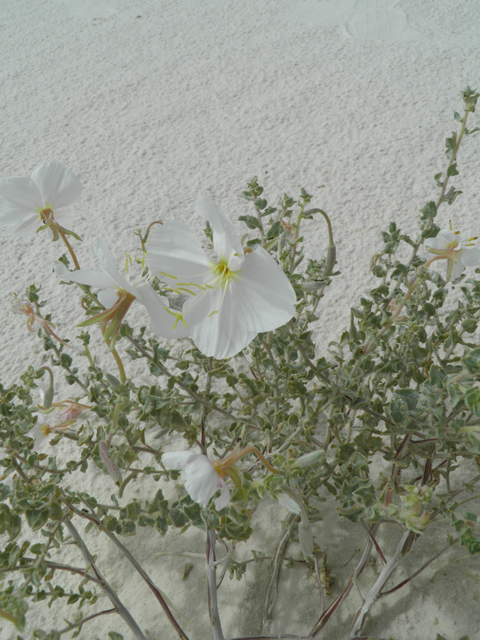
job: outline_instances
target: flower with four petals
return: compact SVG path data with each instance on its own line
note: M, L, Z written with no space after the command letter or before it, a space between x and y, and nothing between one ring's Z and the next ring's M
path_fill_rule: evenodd
M209 258L204 252L194 233L189 227L178 221L168 221L150 236L147 247L146 264L154 274L172 282L172 286L177 292L190 294L183 307L183 317L194 343L203 354L220 359L233 356L246 347L258 333L273 330L288 322L294 314L296 298L295 293L285 273L265 249L258 247L253 251L244 252L241 243L232 226L220 209L208 197L201 197L197 202L196 209L198 214L208 221L213 231L213 242L216 260Z

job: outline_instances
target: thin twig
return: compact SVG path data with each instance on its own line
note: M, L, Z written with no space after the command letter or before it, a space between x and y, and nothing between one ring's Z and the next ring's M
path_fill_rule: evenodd
M145 636L132 616L120 600L115 592L96 567L95 562L86 545L71 520L66 520L65 525L72 537L77 543L81 551L85 561L91 568L100 582L103 590L133 633L137 640L146 640Z
M363 604L358 610L347 640L353 640L358 634L363 626L366 617L374 603L379 596L381 590L397 567L404 556L410 548L415 535L412 531L406 530L401 538L393 555L382 570L380 574L368 593Z
M294 525L298 518L297 514L289 514L286 523L286 529L278 544L273 567L272 575L267 592L265 600L264 614L263 618L262 627L263 628L266 622L271 619L271 615L277 598L277 586L283 553L287 544Z
M87 622L97 617L108 614L118 612L115 606L114 608L106 610L101 611L86 617L77 623L69 623L69 626L62 630L58 631L58 633L61 637L61 635L68 632L77 627L82 626Z
M218 609L216 576L215 555L216 533L214 529L210 529L207 533L206 558L208 589L208 599L210 618L214 640L225 640L223 633Z

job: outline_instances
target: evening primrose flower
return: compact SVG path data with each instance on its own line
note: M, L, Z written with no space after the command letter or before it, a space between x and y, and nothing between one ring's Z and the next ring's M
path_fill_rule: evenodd
M256 447L250 446L240 451L237 446L232 453L221 460L212 462L204 454L198 454L188 451L164 453L162 457L162 464L167 468L181 470L186 489L192 499L203 507L207 507L210 500L219 488L220 496L215 499L215 508L220 511L230 503L230 492L223 478L227 475L231 478L237 487L243 499L247 498L242 488L240 475L234 465L244 456L253 452L272 473L279 473L268 462Z
M435 238L430 238L425 241L425 247L429 252L447 260L446 268L447 272L447 281L451 278L455 279L462 273L466 266L476 266L480 265L480 249L476 248L472 248L472 241L476 240L476 237L468 239L466 243L462 243L460 236L460 232L454 232L450 229L442 229Z
M222 509L228 505L230 500L230 492L224 481L220 476L215 468L206 456L188 451L164 453L161 460L165 467L182 471L182 478L185 483L185 487L192 499L203 507L207 507L208 503L219 488L222 494L215 501L215 508L218 510Z
M231 357L246 347L258 333L273 330L283 325L293 316L296 299L295 293L286 275L270 254L261 247L244 252L241 243L232 226L220 209L208 197L201 197L196 204L196 213L208 221L213 231L213 245L217 257L214 261L205 254L193 231L181 222L169 220L153 233L148 242L146 264L158 276L170 279L175 292L190 294L183 307L183 317L195 344L204 354L219 359Z
M136 300L146 308L149 315L152 328L159 336L167 338L180 338L189 335L185 325L181 320L181 314L171 311L167 299L157 294L152 288L141 279L139 283L131 284L122 276L115 265L115 261L104 239L100 236L95 243L90 243L90 248L99 261L103 272L87 269L82 269L71 272L60 261L55 268L55 273L62 278L69 281L101 288L97 298L106 309L93 317L77 325L86 326L100 322L105 341L113 348L122 322L132 303Z
M82 190L82 185L73 173L57 161L51 161L40 166L32 173L31 178L13 177L0 182L0 222L13 227L6 233L27 237L33 237L38 230L49 228L55 240L58 239L57 225L61 225L62 229L71 222L71 216L65 213L65 209L80 197Z

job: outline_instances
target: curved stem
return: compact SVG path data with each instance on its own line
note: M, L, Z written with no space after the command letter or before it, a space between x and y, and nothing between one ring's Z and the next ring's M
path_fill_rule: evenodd
M75 254L64 232L62 227L57 223L54 223L56 229L61 237L67 248L71 256L75 266L75 269L77 270L81 269L77 259Z

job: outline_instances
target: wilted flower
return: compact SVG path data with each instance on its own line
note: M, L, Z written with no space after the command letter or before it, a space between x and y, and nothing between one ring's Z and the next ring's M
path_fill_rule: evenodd
M234 466L241 458L249 453L254 453L272 473L278 473L255 447L250 446L238 452L238 445L232 453L221 460L212 462L203 454L198 454L188 451L164 453L162 457L162 462L165 467L182 471L182 478L185 483L185 488L193 500L206 507L217 489L221 489L221 496L215 500L215 506L218 511L227 506L230 500L230 492L223 479L227 475L233 480L243 498L247 497L241 486L240 475Z
M119 273L112 255L104 239L100 236L95 243L90 243L90 248L100 263L103 273L89 269L82 269L71 272L60 261L55 268L55 273L63 279L78 283L97 287L101 289L97 297L106 310L79 324L78 326L86 326L96 323L101 323L104 340L108 342L112 350L122 322L131 305L135 300L144 305L148 312L153 330L160 336L167 338L179 338L188 335L187 329L181 321L181 314L176 313L169 309L168 300L164 297L157 295L151 286L140 280L140 284L131 284Z
M80 404L75 400L71 398L63 401L49 403L45 401L45 397L48 392L48 385L39 381L36 383L40 390L40 398L37 405L38 409L34 413L37 417L37 421L29 433L37 445L46 437L55 431L66 431L76 420L80 413L86 409L91 409L89 405ZM61 409L58 413L54 422L48 420L46 416L52 414L55 409ZM44 408L46 404L49 404L48 409Z
M61 225L62 229L70 222L71 216L65 214L65 209L80 197L82 190L82 185L73 173L57 161L51 161L38 167L32 174L30 178L16 177L10 178L0 182L0 222L12 226L10 233L26 237L32 237L38 230L48 227L53 234L54 240L58 238L57 225Z
M46 332L56 340L65 346L73 349L78 353L83 353L83 350L74 344L70 343L64 341L54 333L53 329L55 325L37 314L34 304L27 299L20 299L14 293L14 300L11 306L11 311L17 314L24 314L27 318L27 329L32 332L36 330L33 327L35 322L40 323Z
M182 470L182 478L185 483L185 488L193 500L206 508L210 500L220 487L221 493L220 497L215 500L215 508L219 510L227 506L230 500L230 492L225 483L213 465L206 456L188 451L174 452L162 454L162 462L165 467L178 470Z
M183 305L183 316L195 345L206 355L220 359L233 356L243 349L258 333L273 330L286 323L293 316L296 299L294 290L285 274L269 253L261 247L244 253L241 243L232 226L220 209L206 196L198 200L196 207L197 213L209 222L213 231L213 242L217 260L212 260L205 254L192 230L181 222L169 221L154 232L148 242L146 265L157 275L170 278L176 291L191 294Z
M476 248L472 248L472 241L478 239L475 237L468 239L466 243L462 243L460 236L460 232L454 232L448 229L441 229L435 238L430 238L425 241L425 247L429 252L447 260L446 271L447 269L447 281L451 278L455 279L462 273L466 266L476 266L480 265L480 249Z

